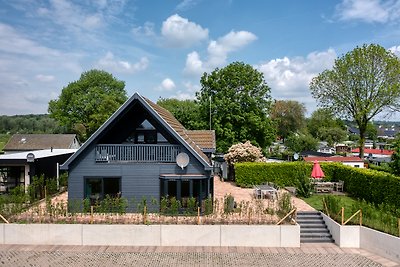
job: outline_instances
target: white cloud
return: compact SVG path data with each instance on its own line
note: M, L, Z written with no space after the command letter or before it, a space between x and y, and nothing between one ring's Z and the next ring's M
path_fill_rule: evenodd
M250 32L244 31L231 31L229 33L215 41L215 40L210 41L207 51L208 53L207 60L203 62L199 55L196 51L192 52L187 55L186 63L184 71L186 74L193 75L200 75L204 72L209 71L217 67L223 66L226 62L229 53L236 51L256 40L257 36Z
M180 100L193 100L195 97L193 93L190 93L182 91L178 90L180 91L178 91L173 95L169 98L174 98Z
M184 0L176 6L176 10L186 10L194 7L199 1L197 0Z
M165 91L169 91L173 90L176 86L174 82L174 81L169 78L167 78L162 81L160 87L159 85L159 90Z
M68 80L64 80L66 75L77 75L83 71L80 63L82 55L75 53L67 53L62 51L47 47L30 39L30 37L18 31L10 25L0 24L0 92L2 103L0 106L0 114L9 114L46 113L48 101L57 94L55 91L59 90L67 84ZM42 73L52 73L57 76L45 75Z
M55 77L51 75L47 75L39 74L35 76L36 80L40 81L41 82L50 82L55 80Z
M145 22L143 26L137 26L132 29L132 32L134 36L139 38L146 37L153 37L155 36L154 27L154 23L149 22Z
M114 57L113 53L109 52L107 52L107 54L96 63L96 67L105 69L112 72L123 73L136 73L136 72L145 70L148 66L149 62L147 58L148 57L143 57L137 62L133 64L127 61L119 60Z
M192 45L196 44L204 40L208 39L208 29L204 29L199 25L186 19L181 17L177 14L171 16L164 21L162 25L161 34L167 46L176 47L188 47Z
M276 99L291 100L296 100L300 102L305 103L307 107L315 108L316 106L315 102L311 96L309 89L310 80L326 69L332 68L334 61L337 57L336 52L332 49L328 49L327 51L310 53L307 57L295 57L291 59L287 57L275 59L259 65L255 67L264 74L265 81L271 88L272 97Z
M398 46L394 46L390 48L389 49L389 50L399 57L400 57L400 45Z
M71 2L64 0L49 0L50 5L47 8L43 7L39 7L37 10L37 14L50 20L54 23L65 28L70 31L76 33L80 33L83 31L91 31L103 27L106 23L103 14L91 9L85 9L81 6L76 5Z
M359 20L371 23L375 22L380 23L385 23L391 21L395 21L399 20L400 16L400 1L382 0L344 0L336 6L336 16L341 20Z

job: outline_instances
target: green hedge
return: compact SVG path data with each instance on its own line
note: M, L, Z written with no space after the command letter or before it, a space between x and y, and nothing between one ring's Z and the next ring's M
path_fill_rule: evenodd
M365 200L372 203L379 204L384 203L395 207L400 208L400 177L383 172L360 168L356 168L337 163L326 163L322 162L320 165L325 175L325 180L330 181L344 180L345 191L354 197ZM242 187L249 187L267 182L273 182L281 186L296 186L298 179L305 177L310 177L313 164L304 162L289 162L285 163L239 163L235 164L235 180L237 184Z
M360 168L354 168L349 166L341 165L336 168L335 175L338 179L345 181L344 186L346 192L357 198L366 200L368 202L379 204L384 203L395 207L400 208L400 177L384 172Z

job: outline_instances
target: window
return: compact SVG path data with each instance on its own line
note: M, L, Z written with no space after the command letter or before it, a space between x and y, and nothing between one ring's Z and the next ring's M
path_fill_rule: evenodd
M18 186L24 186L25 184L25 174L24 167L22 166L13 166L11 167L0 167L0 192L7 192L12 189Z
M85 198L90 199L92 206L98 201L102 200L108 196L112 198L120 197L121 193L121 178L115 177L104 177L98 178L92 177L94 178L85 178Z

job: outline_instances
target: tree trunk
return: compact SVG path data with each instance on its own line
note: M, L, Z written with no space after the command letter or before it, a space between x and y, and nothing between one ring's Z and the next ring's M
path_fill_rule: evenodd
M359 126L360 135L359 146L359 157L362 159L364 159L364 155L365 139L365 131L366 127L361 127Z

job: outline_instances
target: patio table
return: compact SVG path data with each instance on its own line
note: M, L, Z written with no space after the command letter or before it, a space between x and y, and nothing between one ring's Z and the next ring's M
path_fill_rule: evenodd
M314 188L317 194L318 193L331 193L333 192L334 184L333 182L314 182Z
M273 199L275 199L277 198L277 194L278 190L273 187L268 185L260 185L258 187L261 192L262 199L269 195L272 196Z

